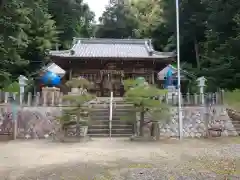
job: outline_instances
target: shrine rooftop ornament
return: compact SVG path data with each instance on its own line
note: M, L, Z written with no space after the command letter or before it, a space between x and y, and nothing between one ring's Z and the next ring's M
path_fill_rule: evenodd
M60 76L56 75L55 73L51 72L49 72L49 71L45 73L41 78L41 80L44 85L51 86L56 86L60 85L61 81L61 80Z
M42 83L44 84L42 85L49 86L56 86L60 85L61 81L61 79L65 74L66 73L65 70L64 70L54 63L52 63L42 69L42 72L40 76L41 76L40 78Z

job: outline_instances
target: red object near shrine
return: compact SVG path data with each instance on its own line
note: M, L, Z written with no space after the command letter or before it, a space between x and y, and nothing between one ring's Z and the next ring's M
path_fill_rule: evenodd
M44 84L40 84L39 86L41 90L44 86L45 88L45 85Z

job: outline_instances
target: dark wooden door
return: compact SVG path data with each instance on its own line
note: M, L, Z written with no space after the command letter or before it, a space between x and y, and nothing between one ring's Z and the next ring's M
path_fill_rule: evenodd
M110 74L104 74L102 78L101 87L101 96L104 97L109 97L111 92L112 90L113 92L114 97L120 97L121 95L121 86L122 84L121 75L119 75L108 73Z

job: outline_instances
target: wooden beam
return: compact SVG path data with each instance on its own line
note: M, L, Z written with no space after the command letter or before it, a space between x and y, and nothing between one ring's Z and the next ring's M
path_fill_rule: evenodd
M72 80L72 67L69 71L69 80Z
M152 84L155 84L155 80L154 71L152 71Z

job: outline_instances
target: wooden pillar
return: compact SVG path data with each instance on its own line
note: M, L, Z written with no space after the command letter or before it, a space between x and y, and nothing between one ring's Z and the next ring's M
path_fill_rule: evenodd
M5 95L4 98L4 103L8 103L9 93L10 92L5 92L4 95Z
M156 72L152 71L152 84L155 84L155 78L154 73Z
M72 80L72 69L70 69L69 72L69 80Z

